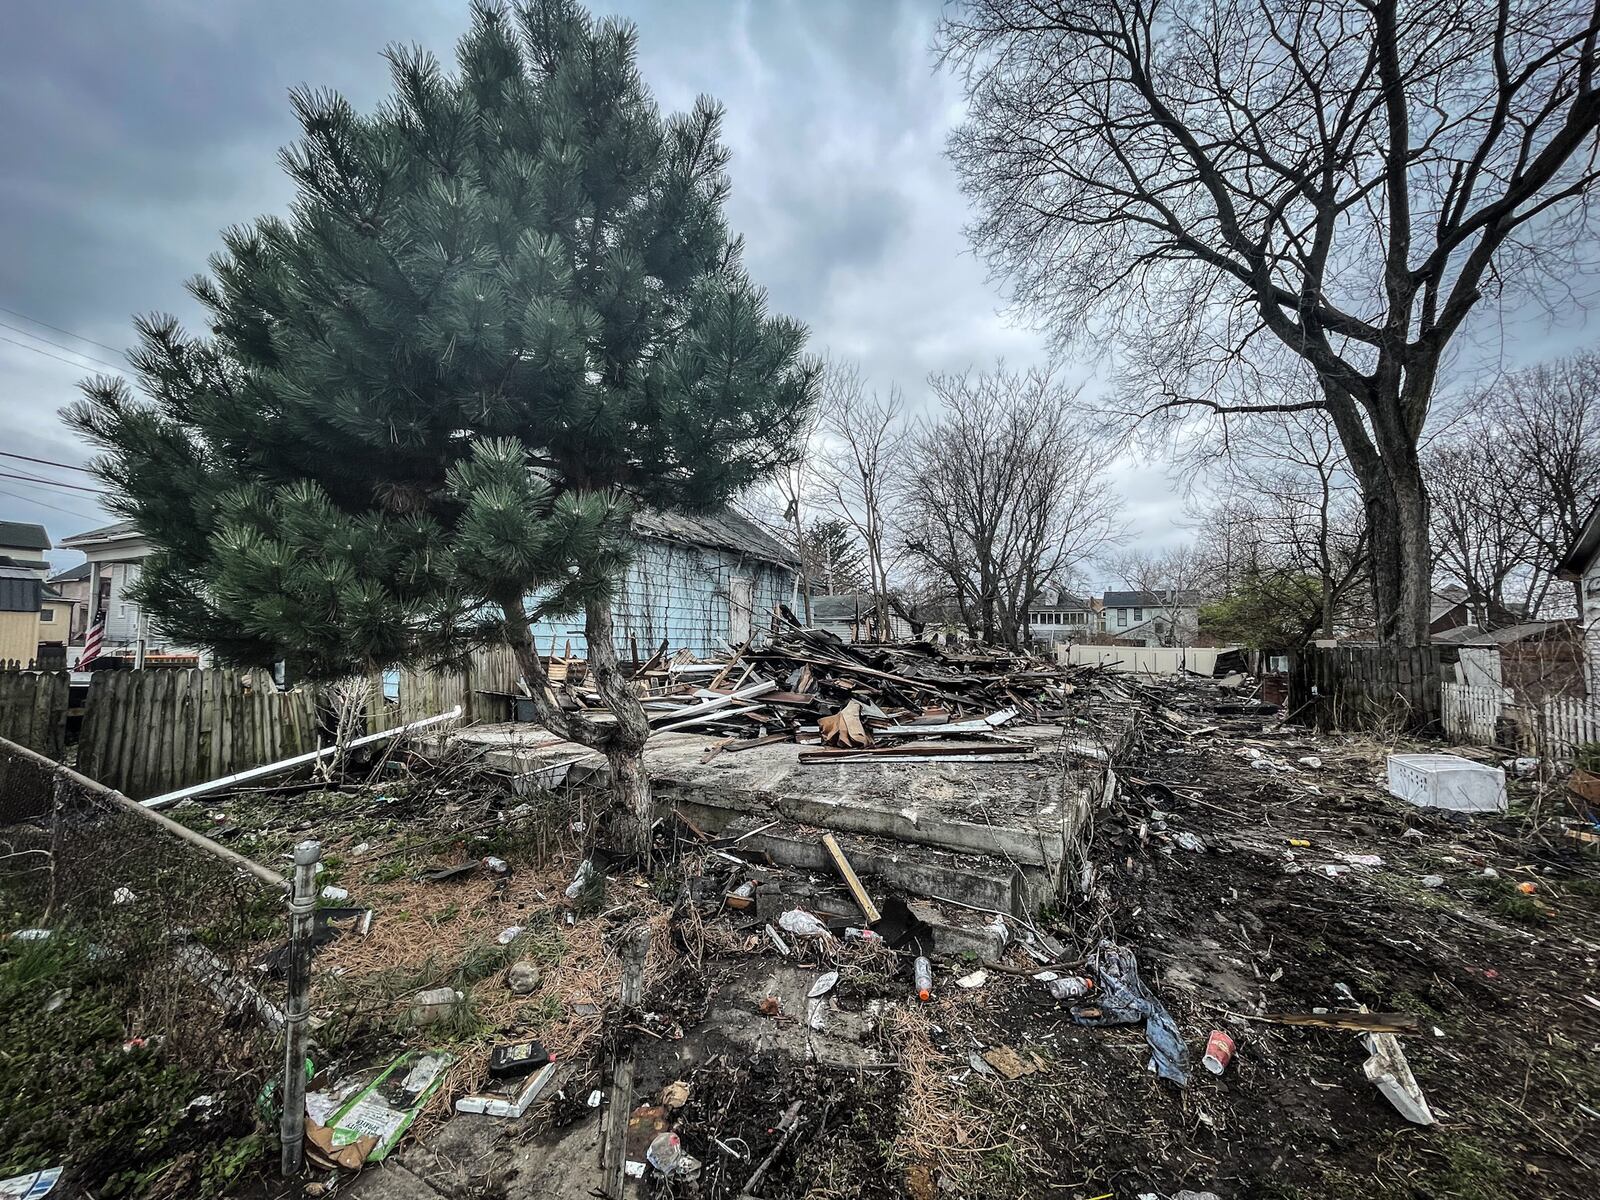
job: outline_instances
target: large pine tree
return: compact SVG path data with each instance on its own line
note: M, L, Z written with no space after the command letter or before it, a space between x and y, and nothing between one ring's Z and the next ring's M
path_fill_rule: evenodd
M170 317L141 319L134 363L142 398L117 379L92 379L67 417L105 450L96 465L127 516L160 548L144 574L143 597L161 624L242 664L288 659L306 674L329 676L403 662L436 661L492 639L510 642L552 731L607 753L615 792L639 837L649 828L650 798L640 765L647 721L618 665L609 604L628 555L627 524L634 505L711 509L785 460L816 388L817 365L803 357L804 327L769 313L722 214L729 187L718 106L702 98L690 112L662 118L637 72L634 28L592 18L571 0L531 0L511 6L476 4L452 74L420 48L390 48L395 95L365 116L333 92L299 89L291 97L305 136L280 156L298 191L289 215L231 229L192 291L208 311L209 335L187 336ZM532 621L583 611L592 677L616 718L608 723L545 704L545 667L529 635Z

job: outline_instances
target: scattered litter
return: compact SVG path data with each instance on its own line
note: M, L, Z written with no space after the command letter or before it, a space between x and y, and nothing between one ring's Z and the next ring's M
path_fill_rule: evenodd
M792 909L781 914L777 923L783 930L799 937L816 937L827 938L831 936L823 922L812 914L800 909Z
M1435 889L1442 887L1446 881L1443 876L1435 874L1430 874L1422 876L1420 882L1425 888Z
M1034 1073L1039 1069L1037 1062L1024 1058L1010 1046L1002 1045L983 1051L982 1060L1009 1081Z
M808 991L808 997L813 999L825 996L837 985L840 974L836 971L829 971L819 976Z
M431 1024L449 1017L464 998L464 993L450 987L444 986L419 992L414 996L410 1014L413 1023L417 1025Z
M34 941L45 940L52 936L52 930L43 928L25 928L14 931L10 936L10 940L23 941Z
M597 1088L591 1091L586 1101L586 1106L592 1109L600 1107L602 1099L602 1091Z
M1184 831L1175 835L1173 840L1179 848L1192 852L1203 852L1206 848L1206 844L1202 838L1190 831Z
M1086 977L1076 976L1056 977L1052 974L1051 980L1046 981L1046 989L1055 1000L1062 1001L1080 999L1093 991L1093 981ZM1036 974L1035 979L1040 978Z
M529 1077L520 1088L507 1095L486 1092L463 1096L457 1099L455 1105L456 1111L510 1119L521 1118L547 1088L557 1072L557 1063L547 1060L544 1066Z
M497 935L496 940L497 944L503 946L507 946L524 932L524 926L512 926L503 930Z
M1355 866L1372 867L1379 867L1383 865L1383 859L1379 855L1367 854L1340 853L1339 857L1345 862Z
M496 856L490 855L481 859L482 864L490 873L501 876L509 875L510 871L509 863L505 860Z
M1219 1076L1224 1073L1233 1055L1235 1047L1234 1039L1224 1031L1214 1028L1208 1036L1205 1053L1202 1059L1202 1065L1211 1073Z
M826 1029L827 1017L827 1002L821 997L807 999L807 1027L816 1032L822 1032Z
M967 990L983 986L988 981L988 973L980 969L956 980L956 985Z
M1361 1038L1371 1055L1363 1064L1366 1077L1373 1082L1401 1115L1414 1124L1431 1125L1436 1121L1393 1033L1370 1033Z
M1095 995L1071 1010L1075 1022L1089 1026L1129 1024L1143 1021L1147 1040L1152 1050L1151 1068L1162 1077L1182 1085L1188 1083L1187 1052L1174 1021L1160 1000L1151 994L1139 976L1137 960L1133 952L1108 940L1102 940L1091 957L1090 966L1099 987Z
M1517 890L1524 895L1533 895L1537 890L1537 884L1531 881L1524 881L1517 884Z
M542 980L542 972L538 965L530 960L522 959L513 963L506 971L506 981L508 989L515 995L530 995L538 989Z
M1352 868L1347 864L1322 864L1318 869L1325 875L1330 878L1337 878L1342 875L1349 872Z
M919 955L915 959L913 965L913 974L914 988L919 1000L925 1003L930 1001L933 987L933 974L931 962L927 957Z
M791 955L791 949L770 922L765 927L765 932L781 954L787 957Z
M347 889L333 885L325 885L320 892L321 898L334 901L342 901L349 898L349 893Z
M328 1128L330 1149L335 1152L371 1138L371 1147L363 1157L363 1161L382 1161L398 1144L425 1104L442 1085L446 1070L454 1061L454 1056L444 1051L421 1052L413 1051L396 1058L380 1075L343 1104L331 1117Z
M63 988L53 992L43 1005L41 1011L47 1015L58 1011L70 996L70 989Z
M474 863L440 867L422 871L413 877L420 882L439 883L460 880L477 873L480 864Z
M661 1095L661 1105L670 1111L683 1108L687 1103L691 1093L690 1084L682 1079L665 1086Z
M755 882L747 881L725 894L725 900L729 907L742 910L748 908L753 901L756 889Z
M980 1075L993 1076L998 1073L987 1063L977 1050L969 1052L969 1066Z
M518 1078L554 1061L555 1057L544 1045L535 1040L498 1045L492 1048L487 1070L491 1077L497 1079Z
M0 1181L0 1197L4 1200L36 1200L47 1195L55 1186L62 1173L62 1167L52 1167Z
M113 893L113 903L117 905L123 905L133 903L136 897L134 892L129 888L125 886L119 886Z
M624 1170L626 1175L631 1178L643 1178L647 1169L647 1163L633 1160L629 1160L625 1162Z
M684 1155L679 1137L675 1132L668 1131L658 1135L651 1143L647 1151L646 1157L649 1164L664 1174L671 1175L678 1167Z
M1297 760L1299 764L1314 770L1320 769L1323 766L1321 758L1315 755L1309 755L1301 757Z

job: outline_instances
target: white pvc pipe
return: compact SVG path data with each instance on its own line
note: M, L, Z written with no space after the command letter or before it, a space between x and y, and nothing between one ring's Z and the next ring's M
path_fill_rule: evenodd
M148 808L163 807L181 800L223 789L247 781L272 775L303 765L314 763L336 752L340 748L335 744L323 749L253 768L145 800L141 806ZM398 728L367 735L351 740L344 748L348 749L391 738L459 718L464 710L458 705L448 712L407 724Z

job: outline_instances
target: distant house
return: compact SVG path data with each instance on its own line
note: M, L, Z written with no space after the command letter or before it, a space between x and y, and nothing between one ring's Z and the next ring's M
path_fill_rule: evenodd
M1467 589L1453 585L1435 590L1431 593L1428 633L1435 634L1462 627L1471 626L1481 630L1526 623L1527 614L1520 609L1506 606L1493 601L1471 602Z
M1457 682L1506 691L1519 700L1549 696L1583 695L1587 691L1582 634L1576 619L1521 622L1485 631L1473 626L1458 626L1431 636L1434 644L1458 646Z
M0 521L0 566L29 571L42 581L50 567L43 555L52 549L51 541L42 525L18 522Z
M144 561L156 551L131 521L122 521L62 539L61 548L78 550L86 556L87 577L82 587L86 604L84 623L86 628L105 613L105 627L101 653L108 655L133 654L142 636L147 654L201 657L201 651L185 644L148 620L130 591L140 578Z
M47 588L53 589L56 595L70 607L66 641L70 643L82 642L86 630L91 569L88 561L73 567L50 575L47 580Z
M1077 642L1101 632L1101 605L1092 598L1080 597L1063 590L1050 597L1042 597L1028 610L1029 635L1036 641L1048 643L1064 641Z
M1198 612L1202 595L1193 589L1163 589L1159 590L1107 591L1103 598L1103 631L1122 641L1135 642L1148 646L1186 646L1192 644L1198 634Z
M1558 575L1561 579L1579 584L1582 606L1580 615L1585 651L1585 670L1590 703L1600 709L1600 504L1597 504L1580 531L1578 537L1558 566Z
M618 654L648 656L665 640L670 651L685 650L703 657L752 640L759 642L769 631L778 604L796 606L799 559L757 524L730 508L714 514L698 515L642 510L633 517L634 556L613 600L613 621ZM584 656L583 619L540 622L534 628L535 645L544 654Z
M44 584L39 573L27 568L0 564L0 664L19 664L25 667L34 664L38 654L41 609Z
M872 595L864 593L846 594L813 597L811 601L812 626L834 634L846 642L891 641L907 640L913 636L911 624L891 609L888 615L887 628L881 637L876 627L876 615ZM796 616L803 615L796 609Z

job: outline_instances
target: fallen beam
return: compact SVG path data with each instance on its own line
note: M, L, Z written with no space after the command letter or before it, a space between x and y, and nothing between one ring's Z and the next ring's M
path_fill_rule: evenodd
M827 833L822 836L822 842L835 866L862 912L866 922L869 926L881 920L881 914L865 890L834 835Z

